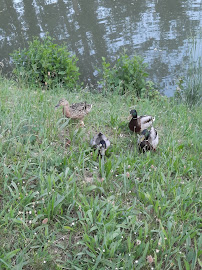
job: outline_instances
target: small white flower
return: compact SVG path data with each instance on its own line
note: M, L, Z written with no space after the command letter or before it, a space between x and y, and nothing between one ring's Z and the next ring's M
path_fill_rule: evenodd
M136 260L135 262L137 265L138 261L138 260Z
M45 264L46 263L45 259L43 263Z
M71 225L74 226L75 224L73 221Z
M156 249L156 253L159 253L159 251L160 250Z
M103 249L103 254L105 251L105 249Z
M140 245L142 243L140 242L142 241L138 240L136 241L137 245Z

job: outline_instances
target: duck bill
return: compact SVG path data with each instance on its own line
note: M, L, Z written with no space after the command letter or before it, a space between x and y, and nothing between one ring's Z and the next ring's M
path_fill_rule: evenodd
M59 109L57 108L61 105L57 104L55 107L55 109Z

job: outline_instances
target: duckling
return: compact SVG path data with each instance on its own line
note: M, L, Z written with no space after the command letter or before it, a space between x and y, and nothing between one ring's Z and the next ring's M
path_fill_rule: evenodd
M101 156L104 156L107 149L110 145L110 142L104 134L100 133L96 135L91 139L90 144L93 147L98 149Z
M146 129L152 125L152 124L155 120L155 118L151 116L137 116L137 112L134 108L134 110L131 110L130 113L132 116L132 118L130 122L129 121L129 126L130 130L134 132L139 133L145 129Z
M156 130L155 130L153 126L152 125L150 132L148 129L144 129L138 139L138 142L139 150L143 152L151 150L153 150L155 151L158 144L158 134Z
M78 119L83 120L84 117L90 112L92 108L92 104L87 104L86 102L74 103L70 105L68 101L64 99L61 99L57 105L54 107L57 108L60 106L64 107L63 108L63 113L65 117L73 119ZM83 121L82 122L83 124Z

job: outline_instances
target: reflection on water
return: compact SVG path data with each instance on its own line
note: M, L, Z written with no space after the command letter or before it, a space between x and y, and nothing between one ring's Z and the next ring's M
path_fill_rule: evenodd
M173 94L175 87L176 80L181 74L185 74L188 67L190 54L189 37L200 33L202 28L202 0L115 0L111 1L107 0L30 0L0 0L0 60L4 65L4 70L8 72L9 64L9 54L15 49L27 46L27 41L31 40L33 36L43 37L47 31L59 43L65 41L69 50L77 55L82 76L82 81L95 83L98 79L96 70L101 67L102 56L112 63L125 48L128 55L140 54L144 57L146 62L149 64L148 69L151 79L155 81L164 92L168 96ZM202 56L201 43L201 37L198 39L195 58Z

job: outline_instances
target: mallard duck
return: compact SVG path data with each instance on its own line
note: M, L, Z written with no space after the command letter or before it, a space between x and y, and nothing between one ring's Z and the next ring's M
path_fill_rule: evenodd
M57 105L54 107L57 108L60 106L64 107L63 108L63 113L65 117L74 119L78 119L82 120L85 116L86 115L90 112L92 108L92 104L87 104L86 102L74 103L70 105L68 101L64 99L61 99Z
M151 150L153 150L155 151L158 144L158 134L156 130L155 130L153 126L152 125L150 132L148 129L144 129L139 136L138 140L138 144L139 150L143 152Z
M130 113L132 115L132 119L130 120L129 125L130 130L134 132L139 133L151 126L152 124L155 120L155 118L151 116L137 116L137 112L134 108L134 110L131 110Z
M93 147L98 149L101 156L104 156L105 154L105 152L110 145L110 142L104 134L100 133L99 133L93 137L90 142L90 145Z

